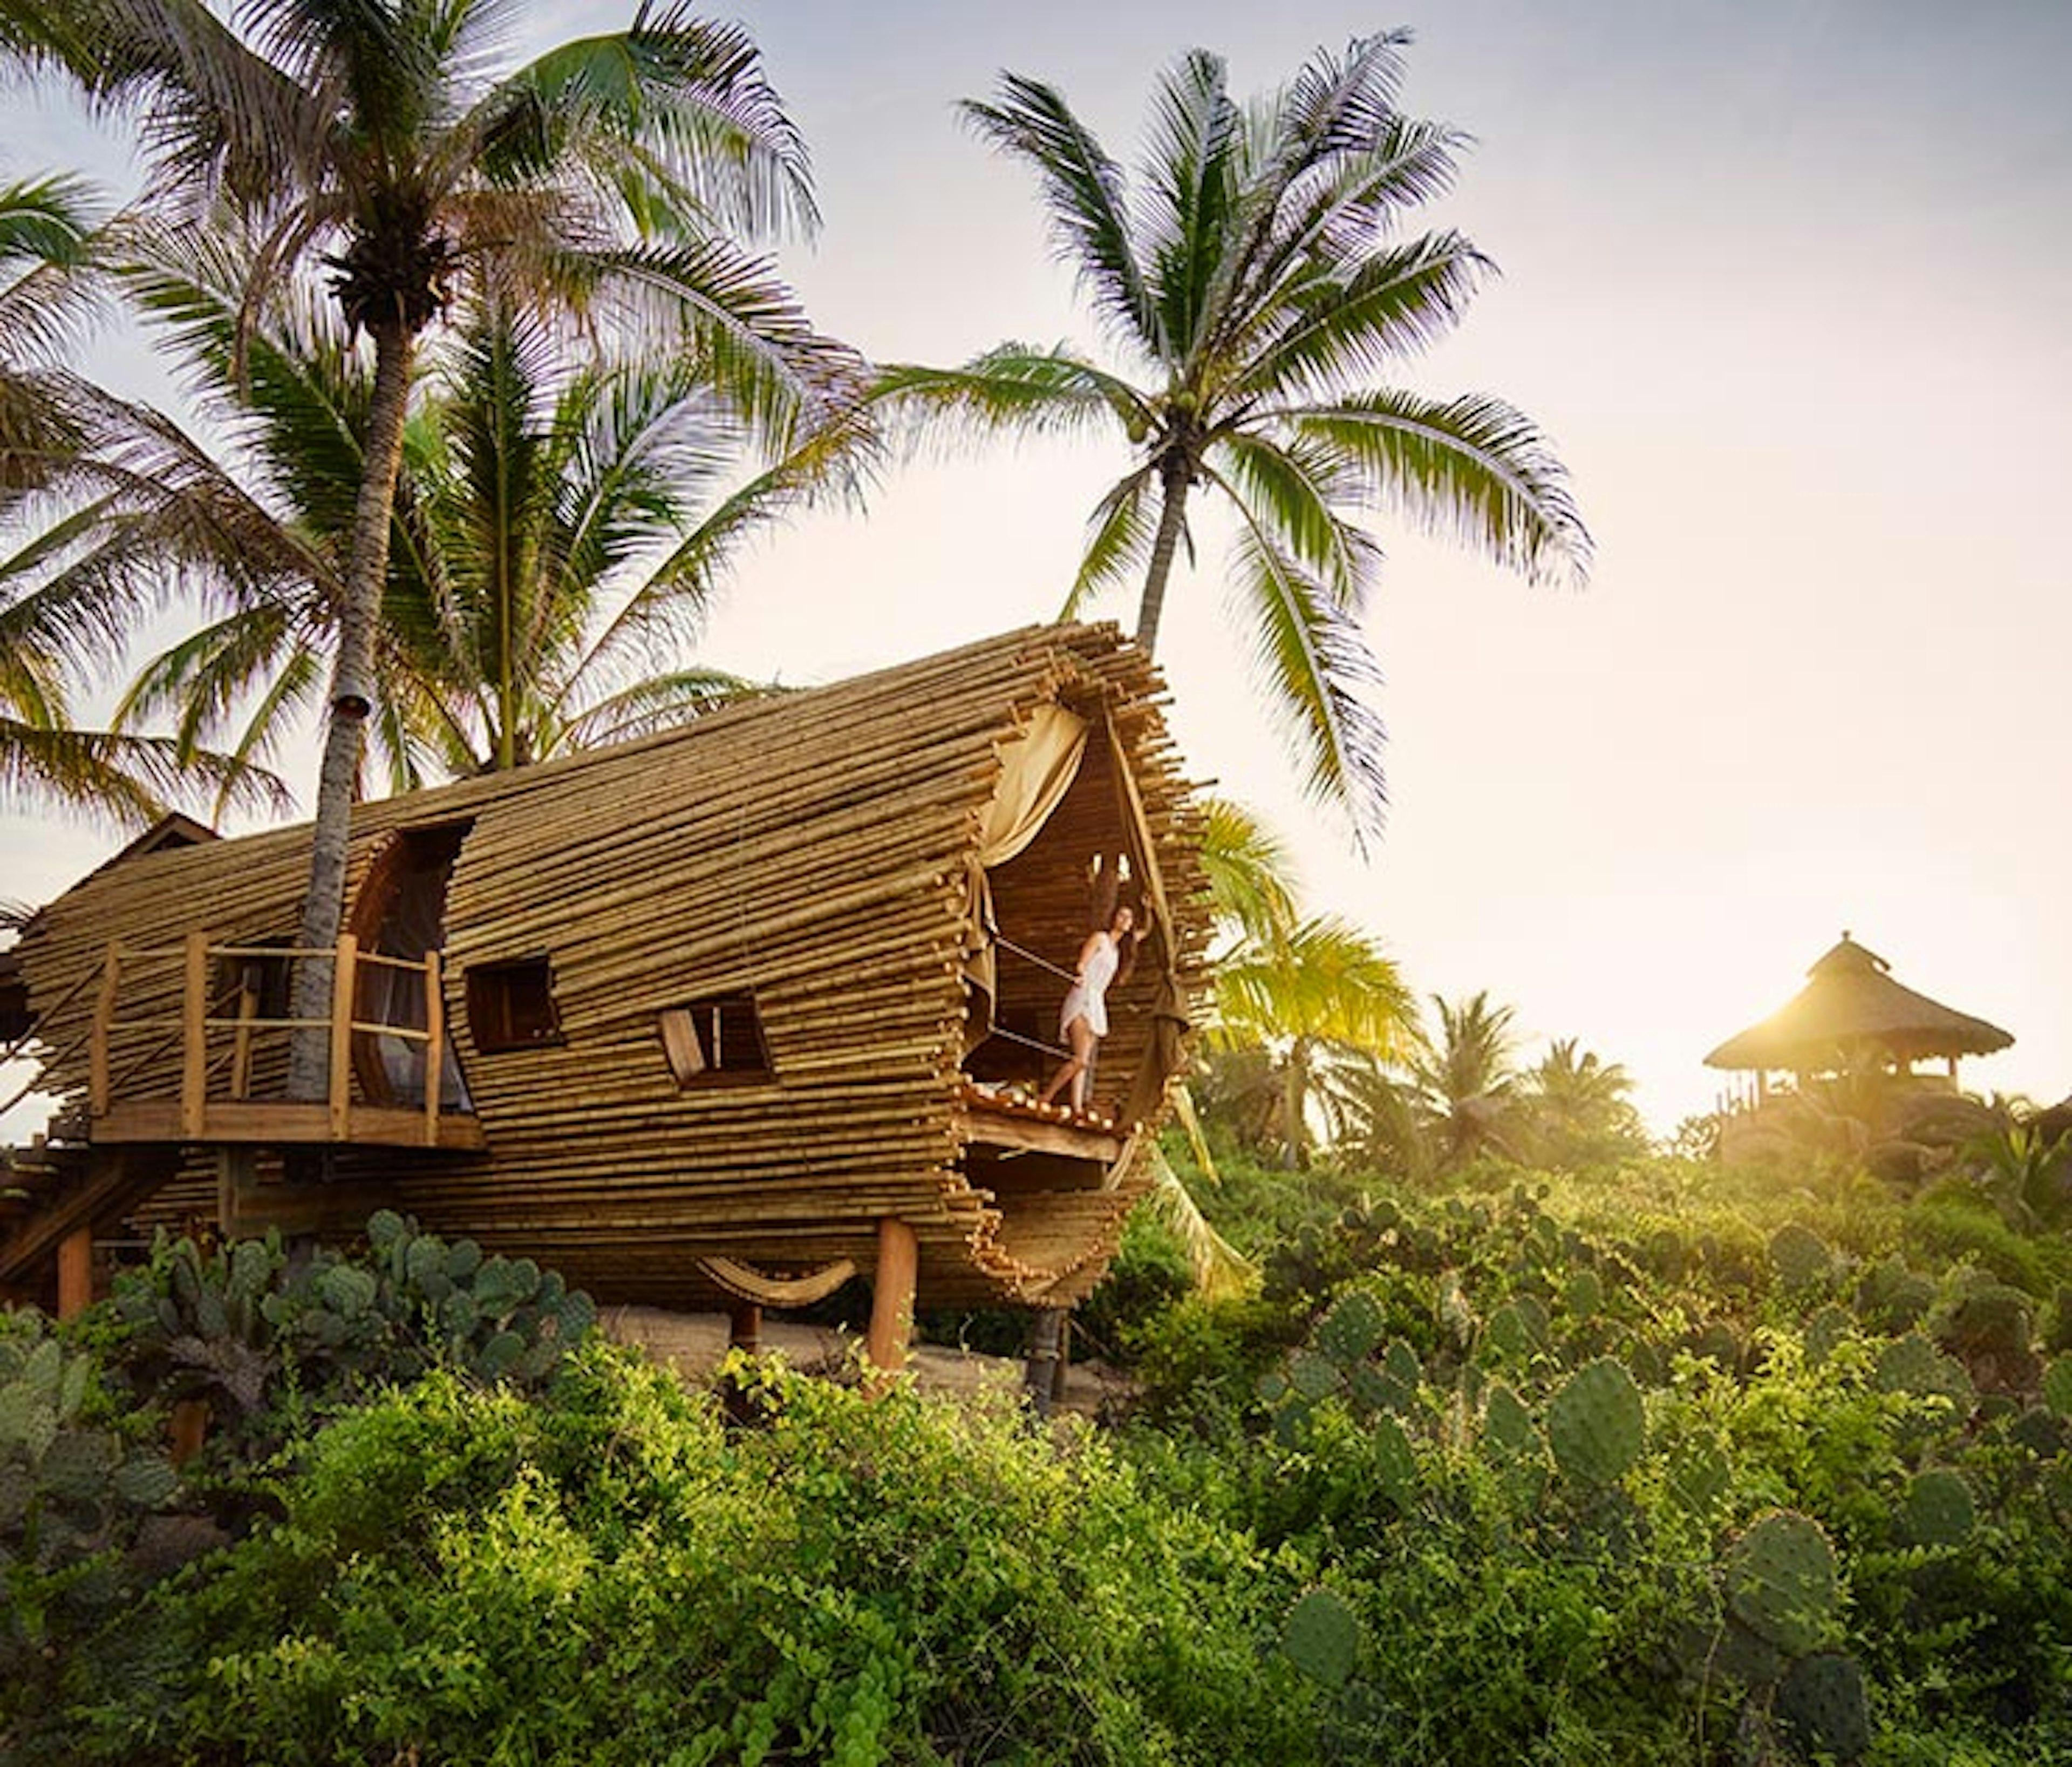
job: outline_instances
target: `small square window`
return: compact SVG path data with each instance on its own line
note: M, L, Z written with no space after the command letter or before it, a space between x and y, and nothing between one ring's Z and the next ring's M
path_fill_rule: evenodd
M754 996L746 991L703 999L663 1011L658 1021L663 1047L680 1087L734 1083L771 1078L772 1070Z
M478 1050L490 1052L555 1044L563 1041L552 992L552 975L549 961L545 956L471 966L467 971L467 999L471 1030Z

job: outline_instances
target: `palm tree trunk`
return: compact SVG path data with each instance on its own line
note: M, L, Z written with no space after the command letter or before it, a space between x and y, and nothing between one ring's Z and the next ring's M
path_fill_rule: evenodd
M327 738L319 776L309 883L298 941L306 949L327 952L335 945L343 917L351 814L371 706L374 644L380 616L415 344L414 334L398 320L371 325L376 353L375 379L345 582ZM329 1067L326 1022L331 1014L332 966L327 956L298 963L292 1016L317 1024L294 1032L286 1089L290 1100L310 1102L326 1097Z
M1166 455L1161 468L1162 500L1160 521L1147 570L1135 642L1149 656L1155 653L1155 644L1171 566L1185 524L1185 508L1193 476L1191 462L1184 453L1177 450Z

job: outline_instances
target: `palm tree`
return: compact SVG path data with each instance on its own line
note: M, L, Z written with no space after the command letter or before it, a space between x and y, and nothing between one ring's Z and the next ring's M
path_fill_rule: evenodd
M1646 1151L1649 1143L1645 1126L1630 1098L1634 1081L1621 1064L1605 1062L1596 1052L1582 1050L1575 1039L1554 1040L1541 1061L1523 1077L1522 1102L1527 1121L1527 1137L1537 1158L1560 1168L1586 1166Z
M110 653L119 637L123 615L98 597L77 595L45 580L52 547L64 546L64 533L38 533L0 560L0 803L56 802L135 824L160 813L167 798L207 783L276 802L265 779L231 768L218 756L159 738L77 727L68 701L69 660ZM88 392L57 363L60 348L93 307L105 270L105 207L80 180L46 176L0 185L0 500L14 527L32 526L58 462L80 446Z
M1133 185L1054 88L1018 75L1002 76L995 102L967 102L962 113L981 138L1037 173L1055 245L1129 369L1113 373L1077 349L1005 344L958 369L894 369L878 396L936 421L1030 432L1116 425L1131 451L1131 466L1096 508L1067 616L1096 591L1134 577L1142 584L1136 639L1152 650L1196 488L1218 496L1235 518L1230 574L1244 605L1260 673L1318 795L1346 805L1360 842L1377 828L1383 801L1379 721L1360 696L1379 675L1359 625L1380 552L1355 518L1383 508L1466 542L1536 579L1584 570L1589 544L1559 463L1528 420L1501 401L1475 394L1437 401L1376 381L1455 324L1489 264L1466 238L1449 230L1399 240L1400 218L1450 184L1462 135L1396 109L1407 32L1356 39L1342 58L1319 52L1287 87L1244 109L1227 96L1223 61L1194 50L1158 81L1145 157Z
M657 728L749 690L735 677L676 663L740 544L841 476L865 439L844 419L808 427L777 463L745 476L750 439L741 419L701 381L696 363L570 359L557 334L537 316L503 303L471 301L434 360L407 430L375 663L381 712L369 734L393 789L526 762ZM249 712L234 743L240 757L267 754L319 686L311 658L328 649L337 587L324 562L341 551L356 483L367 379L324 306L306 299L270 301L251 332L242 401L229 377L235 311L212 253L134 279L148 307L168 320L192 370L216 384L220 419L242 422L239 468L207 489L218 503L245 496L281 512L273 546L283 568L263 593L232 596L229 609L146 665L125 699L127 716L171 712L184 741L214 738L233 712ZM148 572L162 556L154 510L88 557L105 573L116 550ZM239 559L196 558L197 575L224 578L252 555L248 541Z
M1215 962L1215 999L1209 1041L1224 1060L1222 1080L1250 1078L1257 1129L1277 1139L1291 1168L1307 1164L1311 1139L1310 1102L1321 1064L1334 1054L1359 1052L1380 1060L1402 1060L1416 1044L1415 1001L1395 965L1369 937L1334 916L1301 917L1288 883L1285 850L1251 813L1227 800L1211 800L1205 819L1204 852L1214 903L1226 933L1224 949Z
M804 152L742 32L697 22L677 6L640 10L630 30L565 44L500 78L484 75L500 35L519 21L517 0L458 0L437 8L376 0L256 0L226 23L199 0L0 0L0 48L17 62L67 75L101 108L135 111L155 211L166 223L210 229L233 217L257 238L245 283L252 300L301 265L322 261L348 327L372 344L372 390L339 606L327 727L300 944L328 949L341 921L348 816L375 690L373 659L409 393L419 342L465 282L486 282L590 309L658 292L699 341L709 373L766 414L793 390L783 347L804 336L797 310L764 270L713 235L715 226L757 230L812 216ZM322 1040L302 1036L291 1061L290 1096L322 1095ZM329 965L298 970L294 1015L318 1020L328 1007Z
M1411 1066L1437 1167L1449 1171L1486 1151L1515 1158L1520 1151L1518 1114L1519 1077L1514 1065L1513 1007L1492 1005L1485 990L1456 1004L1433 995L1437 1035L1429 1048Z

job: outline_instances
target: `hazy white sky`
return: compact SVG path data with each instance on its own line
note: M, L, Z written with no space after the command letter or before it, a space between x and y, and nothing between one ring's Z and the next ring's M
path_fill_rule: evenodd
M1478 137L1458 190L1429 220L1462 226L1503 269L1459 332L1414 369L1422 387L1498 393L1532 413L1567 459L1598 547L1593 583L1580 595L1535 590L1474 560L1378 525L1390 562L1370 632L1384 669L1392 818L1365 866L1330 818L1302 805L1223 628L1217 529L1204 523L1200 569L1176 583L1160 645L1192 771L1267 812L1299 854L1309 900L1374 929L1419 989L1511 1001L1529 1046L1570 1036L1632 1070L1659 1126L1712 1102L1704 1050L1781 1003L1844 926L1892 962L1899 979L2013 1032L2013 1050L1966 1067L1970 1084L2054 1099L2072 1089L2072 917L2066 915L2062 675L2072 626L2060 509L2072 485L2072 10L2058 0L1982 0L1964 10L1906 0L1414 0L1389 10L1054 0L1042 7L801 0L741 9L814 153L824 232L785 260L820 325L881 360L956 360L1003 338L1096 340L1046 247L1031 180L959 131L951 107L1009 68L1054 80L1123 158L1134 148L1153 72L1194 43L1223 51L1242 93L1285 79L1317 46L1398 23L1416 29L1406 104ZM771 542L745 570L702 650L712 663L807 683L886 663L1056 612L1087 512L1121 459L1092 443L984 453L894 474L861 517L828 517ZM109 850L109 833L0 817L0 896L44 900ZM17 174L81 158L80 131L50 117L13 132L2 170ZM596 28L599 8L565 2L536 7L541 39Z

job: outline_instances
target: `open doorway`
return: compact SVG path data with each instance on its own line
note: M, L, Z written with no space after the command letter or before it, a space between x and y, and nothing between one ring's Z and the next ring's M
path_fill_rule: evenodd
M443 949L446 897L453 868L472 823L460 822L401 830L376 855L356 899L347 925L364 953L421 964L428 954ZM427 1044L421 1039L391 1036L376 1029L355 1035L352 1065L360 1089L370 1104L421 1107L424 1102ZM360 1024L421 1032L428 1024L423 971L367 962L357 969L354 1017ZM442 1110L466 1110L471 1107L464 1077L449 1037L441 1061L440 1104Z

